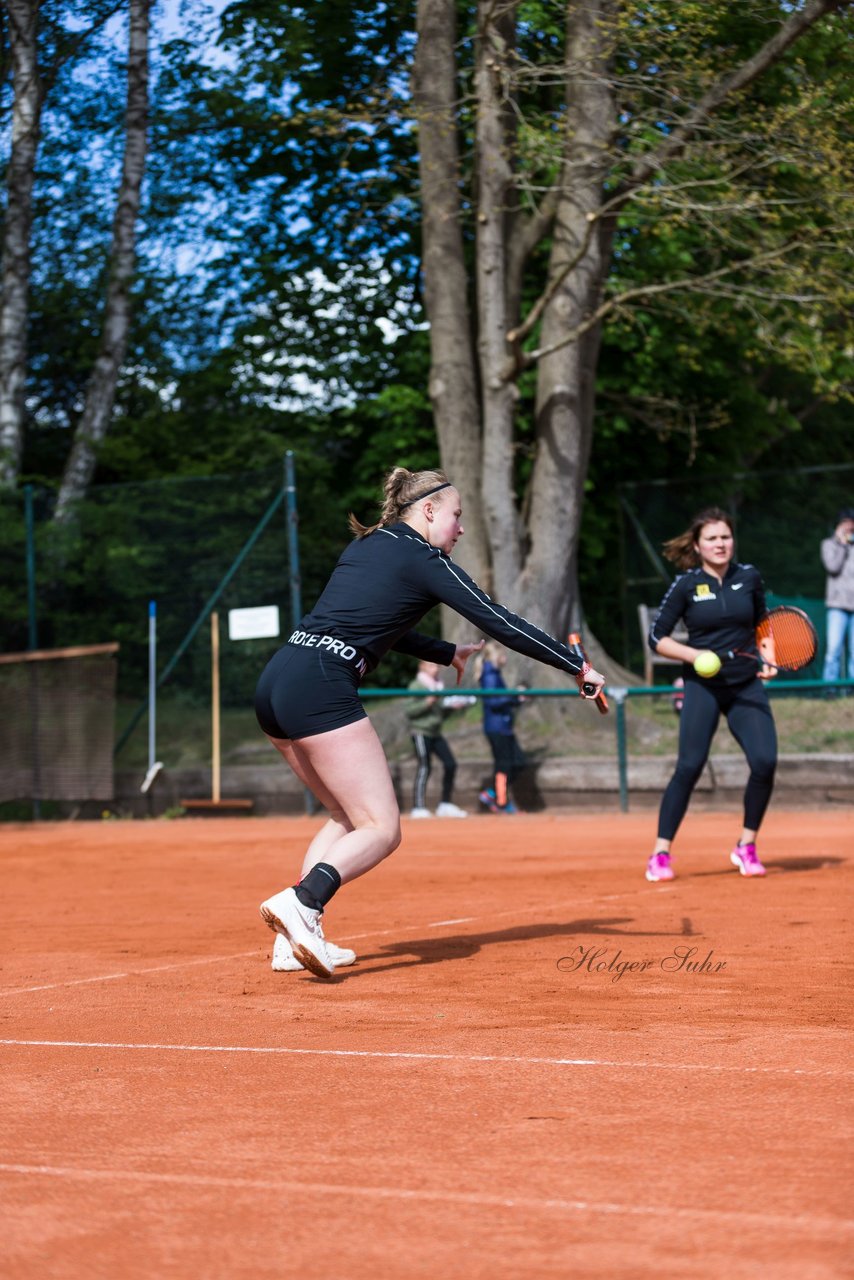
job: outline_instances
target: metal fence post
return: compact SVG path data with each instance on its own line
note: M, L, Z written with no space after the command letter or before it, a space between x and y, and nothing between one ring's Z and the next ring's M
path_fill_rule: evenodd
M302 615L300 567L299 561L298 519L294 457L293 450L287 450L285 456L285 505L288 540L291 612L291 624L292 630L298 627ZM304 791L305 810L308 816L313 816L317 810L317 800L310 788L306 787Z
M628 699L628 689L623 687L608 687L608 693L616 707L616 730L620 812L628 812L629 808L628 789L628 776L626 720L625 712Z
M298 520L294 458L293 450L287 450L285 457L285 470L286 518L288 538L291 612L291 623L292 629L297 627L302 615L301 592L301 581L299 561Z
M38 650L38 637L36 603L36 573L33 496L33 486L28 484L24 486L25 509L26 557L28 615L28 650Z
M38 650L38 635L36 605L36 571L33 490L31 483L24 486L26 546L27 596L28 604L28 650L33 651ZM41 819L40 791L41 787L40 760L40 748L38 732L39 710L38 664L32 662L29 674L30 688L30 708L33 727L33 748L32 752L33 780L32 814L34 822Z

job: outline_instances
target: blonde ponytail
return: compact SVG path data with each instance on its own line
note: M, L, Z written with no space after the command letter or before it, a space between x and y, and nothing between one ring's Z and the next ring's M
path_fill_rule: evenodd
M379 522L370 526L364 526L351 511L348 517L348 524L353 535L359 539L367 536L383 526L396 523L401 520L404 510L423 498L451 485L444 472L437 470L428 470L412 472L403 467L395 467L386 476L383 488L384 499Z

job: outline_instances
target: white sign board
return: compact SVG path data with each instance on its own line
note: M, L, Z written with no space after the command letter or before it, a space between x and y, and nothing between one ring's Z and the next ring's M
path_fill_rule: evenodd
M228 632L230 640L242 640L271 637L276 637L280 635L279 606L263 606L251 608L233 609L228 612Z

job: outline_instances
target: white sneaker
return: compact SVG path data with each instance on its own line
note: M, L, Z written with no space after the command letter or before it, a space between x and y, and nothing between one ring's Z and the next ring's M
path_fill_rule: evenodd
M321 912L307 907L297 898L294 888L288 888L262 903L259 909L262 917L272 930L289 938L294 956L308 969L320 978L332 978L334 971L334 963L325 940L320 922Z
M409 816L416 819L429 818L432 816L431 811L426 808L413 808L410 813Z
M464 818L468 816L468 812L453 803L447 802L441 802L437 808L436 812L436 816L444 818Z
M276 934L273 951L271 967L273 971L282 972L304 971L305 967L295 956L289 940L283 934ZM326 945L336 969L354 964L357 957L355 951L337 946L333 943L327 940Z

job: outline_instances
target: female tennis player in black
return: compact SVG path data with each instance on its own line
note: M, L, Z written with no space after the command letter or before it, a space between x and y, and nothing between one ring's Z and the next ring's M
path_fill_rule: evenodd
M664 554L683 571L667 591L649 632L649 646L663 656L683 660L684 698L680 719L677 766L661 801L657 841L645 873L650 882L674 879L670 849L702 770L722 713L751 768L744 796L744 828L729 858L743 876L762 876L766 872L756 853L755 839L772 793L777 753L775 726L763 681L777 673L774 668L751 657L724 658L719 673L711 677L701 677L692 666L699 653L709 649L720 656L730 651L756 652L755 626L768 613L761 576L755 567L735 562L733 529L730 517L717 506L701 511L684 533L664 544ZM670 633L681 618L688 630L688 644L677 642ZM767 650L761 655L773 663L773 653Z
M398 466L386 477L381 519L368 529L350 516L354 539L343 553L318 602L266 667L257 686L255 705L260 726L296 774L326 808L330 817L308 847L299 883L269 898L259 910L270 927L289 940L295 959L320 977L331 977L338 951L324 939L320 919L323 909L340 886L366 873L400 844L400 815L384 750L360 702L358 684L389 649L456 668L459 684L468 659L484 641L456 645L420 634L411 628L438 602L448 605L479 629L514 650L573 675L586 698L598 693L605 680L558 640L491 600L450 557L463 531L459 493L441 471L411 472Z

